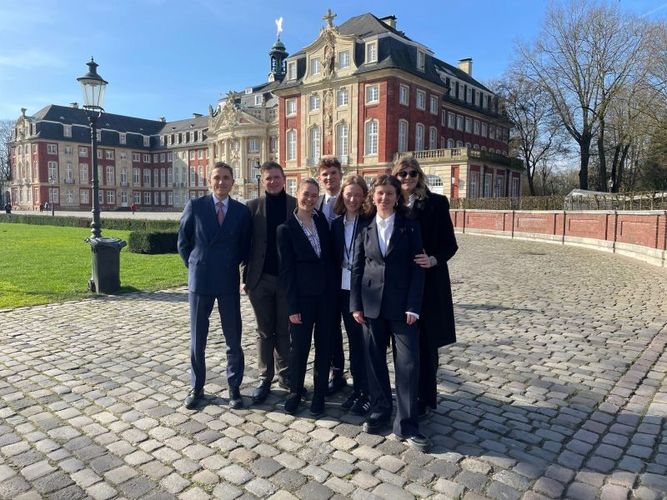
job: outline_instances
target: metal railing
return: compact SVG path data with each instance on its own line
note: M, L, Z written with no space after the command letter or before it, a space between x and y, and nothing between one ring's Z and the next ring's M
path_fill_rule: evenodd
M667 192L634 192L630 193L598 193L585 196L565 196L561 195L487 198L461 198L452 200L452 208L459 209L508 210L567 210L571 211L592 210L621 210L632 211L667 210Z

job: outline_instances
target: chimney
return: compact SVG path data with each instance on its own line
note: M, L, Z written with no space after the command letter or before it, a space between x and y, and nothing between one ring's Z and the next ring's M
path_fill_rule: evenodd
M163 116L162 115L159 119L160 122L165 123L166 123L166 118Z
M458 63L458 68L467 74L472 77L472 66L473 62L472 58L463 58L465 59L460 59Z
M388 25L393 29L396 29L396 24L397 19L395 15L390 15L379 19L381 20L381 21Z
M71 108L78 109L79 107L77 102L71 102L70 105Z
M27 116L25 114L27 110L27 108L21 108L21 112L23 117Z
M199 113L192 113L192 117L195 118L201 117L203 115Z

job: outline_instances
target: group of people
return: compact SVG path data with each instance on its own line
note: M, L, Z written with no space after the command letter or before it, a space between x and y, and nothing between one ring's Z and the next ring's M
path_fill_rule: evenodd
M285 192L285 175L279 163L268 161L259 168L265 195L244 205L228 197L234 183L232 168L221 162L214 166L209 179L210 195L191 200L183 210L177 248L188 269L191 340L191 389L183 404L193 410L203 398L206 374L205 349L213 303L218 305L226 347L230 408L240 408L244 405L240 390L244 369L244 356L241 345L240 287L248 296L257 320L257 347L259 379L250 396L255 404L267 399L274 381L289 393L283 406L287 413L296 414L305 396L304 382L309 355L314 342L313 389L309 413L317 417L325 411L325 398L347 386L341 320L347 335L352 390L341 407L366 418L363 427L365 432L378 433L390 425L393 403L386 351L392 350L395 372L396 410L392 425L395 436L421 451L428 447L428 439L419 431L419 418L437 406L438 347L455 342L452 296L447 261L458 251L447 198L429 191L422 168L412 156L397 161L390 174L379 175L369 187L363 177L354 174L343 178L340 161L330 156L320 160L317 179L301 179L294 198Z

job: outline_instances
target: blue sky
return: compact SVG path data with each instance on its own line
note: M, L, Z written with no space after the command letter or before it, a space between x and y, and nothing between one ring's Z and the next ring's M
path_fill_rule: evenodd
M49 104L64 104L83 101L76 78L86 72L85 63L93 56L100 65L99 72L108 82L105 109L110 112L154 119L164 116L169 120L187 118L194 112L203 113L230 89L236 90L265 81L269 67L268 52L276 37L275 18L284 17L282 39L290 54L313 42L324 23L322 17L329 7L337 14L333 24L339 24L352 17L369 11L377 16L396 15L399 28L411 38L429 47L441 59L453 65L463 57L473 57L473 76L482 82L499 77L512 57L516 40L531 40L539 32L547 2L542 0L425 0L421 1L369 0L302 0L281 2L260 0L0 0L0 119L16 119L24 106L30 115ZM655 19L667 19L667 0L605 0L620 5L623 10Z

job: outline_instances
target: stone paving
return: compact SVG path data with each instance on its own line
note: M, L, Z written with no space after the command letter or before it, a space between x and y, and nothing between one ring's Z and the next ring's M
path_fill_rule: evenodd
M667 272L626 258L571 247L459 235L461 249L451 264L459 342L441 351L440 406L421 425L434 444L430 453L415 452L388 435L374 436L361 431L361 419L344 413L339 406L344 394L328 401L324 417L312 419L305 407L295 418L282 412L283 390L275 390L264 405L228 411L222 335L211 335L208 350L208 403L198 412L181 408L188 388L188 350L187 297L184 289L101 298L0 312L0 498L24 499L39 498L272 498L276 499L385 498L543 499L567 497L577 499L665 498L667 494ZM242 392L247 395L255 382L254 323L248 302L243 302L247 370Z

